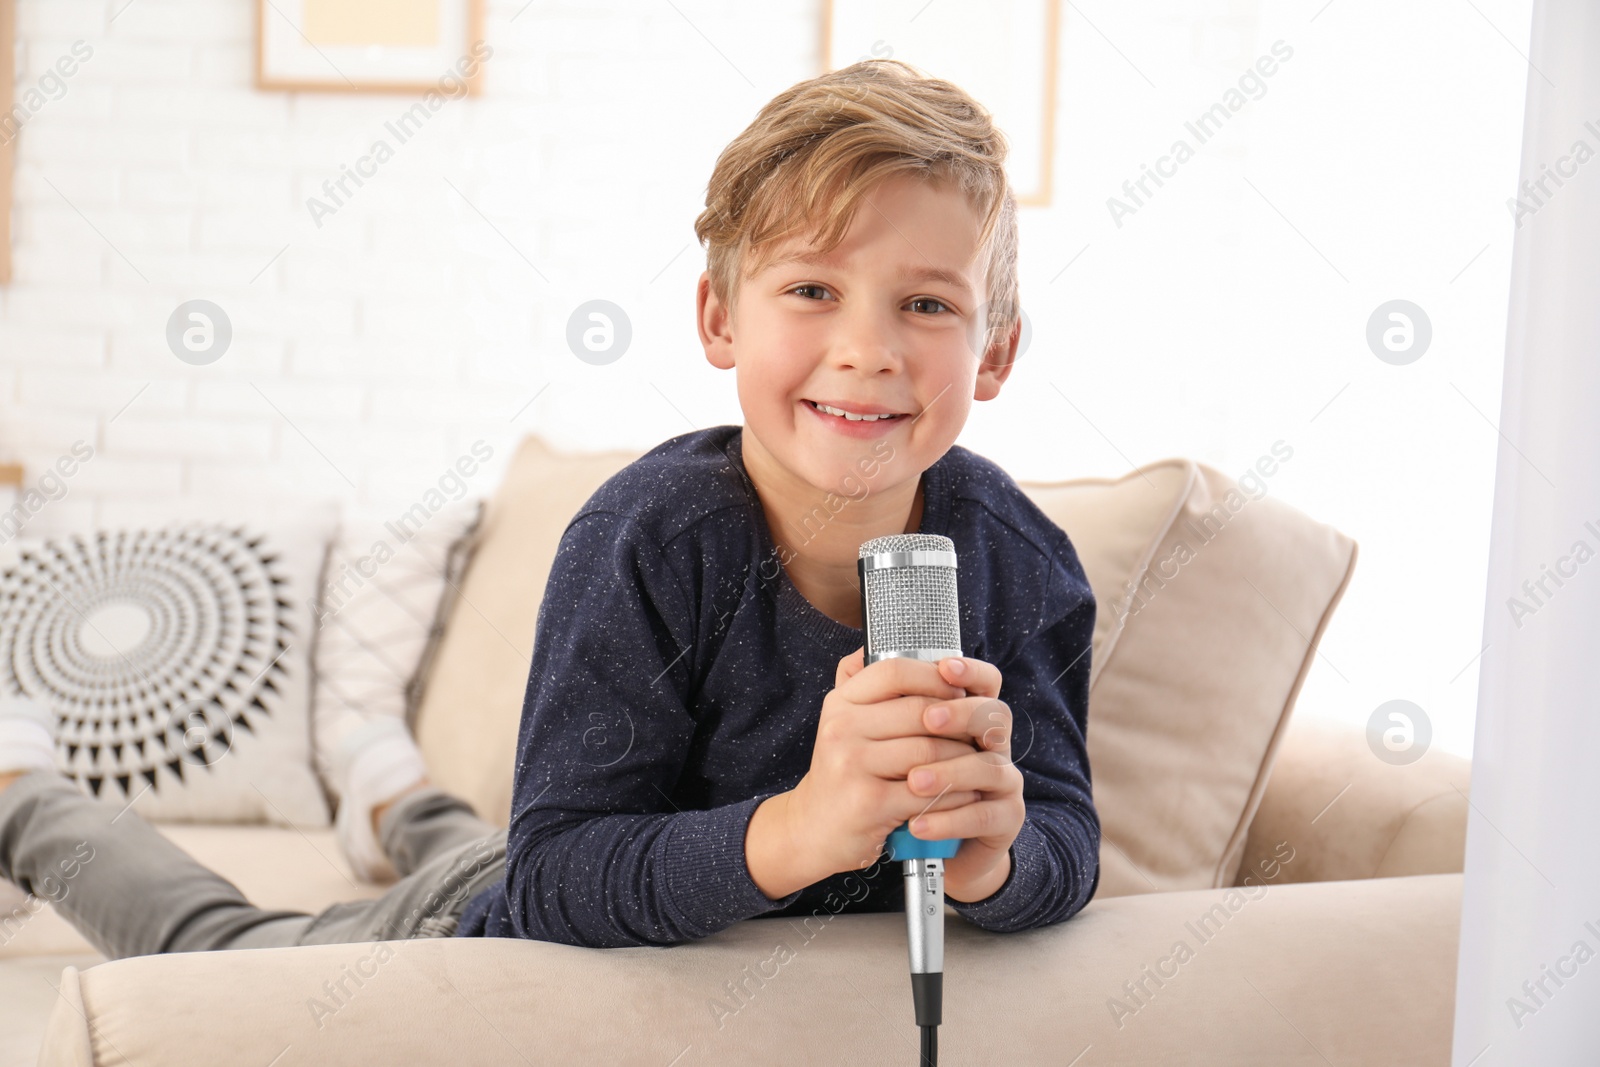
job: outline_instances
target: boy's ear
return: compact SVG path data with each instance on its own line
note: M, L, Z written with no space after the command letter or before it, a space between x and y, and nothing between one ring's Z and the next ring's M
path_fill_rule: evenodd
M697 328L709 363L720 369L732 369L734 365L731 327L732 323L726 307L716 296L712 290L709 271L703 271L697 284Z
M1021 317L1017 317L1010 330L986 350L979 369L975 386L974 399L980 401L991 400L999 394L1001 386L1013 369L1020 339Z

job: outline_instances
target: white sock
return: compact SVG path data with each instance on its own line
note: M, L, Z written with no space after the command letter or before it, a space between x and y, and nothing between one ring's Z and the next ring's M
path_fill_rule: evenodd
M56 747L52 729L54 716L41 704L26 696L0 696L0 773L56 768Z
M388 715L357 722L342 730L334 756L332 788L340 796L335 833L356 875L373 882L399 877L372 829L372 811L426 777L426 768L422 756L404 723Z
M53 715L38 702L23 696L0 696L0 774L41 769L56 770ZM27 903L28 897L20 888L0 878L0 921L15 914Z

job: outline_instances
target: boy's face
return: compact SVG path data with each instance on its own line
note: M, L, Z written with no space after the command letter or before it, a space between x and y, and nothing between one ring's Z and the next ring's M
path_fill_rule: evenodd
M910 176L883 183L860 202L843 242L825 258L809 262L789 258L808 254L810 241L792 241L774 250L769 264L741 282L734 317L711 293L708 273L701 276L698 295L699 328L709 362L722 369L736 368L738 393L748 432L790 474L822 491L859 496L863 458L874 457L881 467L868 490L885 493L900 485L912 493L922 472L944 454L958 437L974 400L992 400L1010 371L1021 328L1016 325L986 353L980 350L988 317L982 264L977 262L980 220L961 192ZM859 413L888 411L900 416L885 422L852 421L817 410L816 401Z

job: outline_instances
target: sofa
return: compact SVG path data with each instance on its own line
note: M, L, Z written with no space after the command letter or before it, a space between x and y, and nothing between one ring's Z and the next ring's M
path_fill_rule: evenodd
M1469 763L1437 750L1402 764L1378 757L1362 728L1291 715L1306 675L1322 665L1319 644L1356 569L1355 541L1276 498L1271 479L1281 460L1268 458L1236 476L1178 457L1120 476L1021 485L1071 537L1096 593L1088 746L1104 840L1097 896L1068 922L1011 935L978 930L947 909L941 1062L952 1064L1442 1065L1449 1064ZM587 1063L638 1064L916 1062L903 916L822 911L804 919L754 918L691 945L600 950L508 939L453 939L176 954L105 961L45 904L0 946L0 1064ZM410 721L435 781L502 826L508 823L515 742L540 596L565 523L595 488L639 452L564 453L532 435L523 440L488 502L477 550L447 609L448 624ZM356 881L326 828L160 824L158 829L264 906L314 912L334 902L379 895L386 887Z

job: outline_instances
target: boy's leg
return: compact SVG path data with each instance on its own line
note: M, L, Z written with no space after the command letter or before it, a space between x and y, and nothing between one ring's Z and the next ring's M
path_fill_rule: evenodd
M107 959L171 952L196 951L227 947L242 934L266 923L281 934L294 924L309 925L312 917L303 912L262 909L251 904L233 884L200 864L129 808L88 797L71 781L50 768L27 772L0 791L0 876L49 902Z
M430 784L399 797L379 818L376 837L401 877L379 898L334 904L303 925L285 921L276 929L270 924L246 933L234 947L252 947L264 938L275 944L285 943L277 938L292 936L299 945L370 942L453 935L470 897L504 875L506 830L479 818L466 802Z
M159 953L450 936L470 897L504 875L505 830L477 818L466 803L432 787L402 797L383 814L379 837L408 874L377 899L337 903L317 914L252 906L236 886L204 867L131 810L86 797L75 784L52 771L34 771L0 790L0 876L52 903L108 959Z
M478 839L491 836L501 828L478 817L466 802L430 784L402 796L381 814L377 827L377 838L401 877L411 874L436 855Z
M453 935L470 898L506 874L506 830L476 816L467 802L431 784L396 799L378 819L378 842L402 877L374 901L351 901L325 909L301 929L285 920L282 934L297 937L293 944L315 945L378 941L405 941L411 937L447 937ZM246 933L241 947L250 947L260 937L279 937L278 931L262 926L257 933Z
M279 931L266 925L246 935L238 947L250 947L260 938L295 937L295 945L353 943L453 935L470 897L504 876L507 830L479 818L466 802L430 785L399 797L380 817L377 827L378 840L402 878L377 899L334 904L301 928L285 921Z
M298 931L288 922L283 929L296 936L295 944L304 945L388 941L453 935L469 900L478 892L504 876L507 831L490 825L488 834L443 845L443 835L430 839L439 846L379 898L331 905ZM237 947L251 947L256 936L271 937L276 935L263 927L258 935L247 934ZM385 827L404 837L404 828Z
M437 800L417 805L420 810L401 814L395 825L383 824L387 839L404 838L411 851L397 858L396 862L428 850L425 858L377 899L337 903L315 915L275 919L247 929L224 948L246 948L297 945L351 944L453 936L469 899L504 875L506 830L487 824L487 834L450 840L452 832L477 828L454 816L452 805L466 806L463 802L440 792L447 805Z

